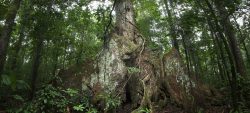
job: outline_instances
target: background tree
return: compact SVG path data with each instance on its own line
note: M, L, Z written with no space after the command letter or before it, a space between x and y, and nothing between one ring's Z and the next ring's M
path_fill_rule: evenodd
M8 9L8 13L6 14L6 18L4 26L2 30L1 36L0 39L0 64L1 62L0 71L0 77L3 72L5 62L7 53L7 50L9 45L9 41L11 37L12 29L12 28L14 25L14 20L16 16L18 10L21 2L21 0L14 0L10 8Z

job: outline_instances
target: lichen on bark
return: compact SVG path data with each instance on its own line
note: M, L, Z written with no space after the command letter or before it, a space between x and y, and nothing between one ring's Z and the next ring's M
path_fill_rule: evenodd
M125 87L128 82L129 77L127 66L128 68L128 65L134 66L131 64L127 62L130 62L135 57L134 55L141 46L141 43L138 41L142 41L136 36L135 26L134 23L134 15L132 2L129 0L120 0L115 2L116 19L116 23L113 32L112 31L108 37L110 39L108 43L107 41L108 48L104 48L101 52L98 58L96 63L96 67L95 67L98 71L90 75L91 80L90 84L92 88L96 85L94 84L100 84L101 87L103 91L110 94L110 95L117 96L121 97L121 100L124 101L126 100L125 93Z

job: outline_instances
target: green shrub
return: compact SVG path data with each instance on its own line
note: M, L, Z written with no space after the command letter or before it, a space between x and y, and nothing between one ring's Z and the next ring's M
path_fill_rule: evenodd
M99 95L98 98L99 100L103 100L105 103L104 107L105 105L104 111L108 112L109 111L115 110L117 108L121 105L121 103L120 99L116 97L111 95L112 94L106 93Z
M91 105L88 97L85 97L76 90L72 89L68 89L64 90L60 88L53 87L52 85L46 85L44 88L36 92L36 94L33 100L29 102L27 102L20 108L16 110L12 109L13 110L9 110L9 112L22 113L65 113L67 110L69 108L75 112L80 112L95 113L98 111L92 106L94 105Z

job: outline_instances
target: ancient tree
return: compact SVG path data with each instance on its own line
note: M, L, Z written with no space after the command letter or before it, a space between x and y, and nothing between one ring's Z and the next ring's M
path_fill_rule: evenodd
M153 111L158 110L169 102L167 98L169 96L179 105L190 111L195 110L195 106L203 106L208 96L212 96L209 88L192 79L188 76L187 71L181 60L179 53L175 48L169 53L166 54L162 57L158 54L147 47L144 37L140 34L135 24L133 4L130 0L119 0L114 3L116 14L116 21L114 29L109 34L106 38L105 45L99 56L93 66L94 70L90 68L91 72L87 72L88 74L84 74L83 79L83 90L91 90L95 103L101 103L102 99L100 98L97 99L98 95L108 94L115 98L117 98L121 100L123 106L129 105L131 109L135 112L142 107L150 107ZM92 73L90 77L89 73Z

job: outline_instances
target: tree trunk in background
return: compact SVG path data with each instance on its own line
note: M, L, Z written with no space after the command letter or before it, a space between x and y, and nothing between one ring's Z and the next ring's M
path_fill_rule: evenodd
M81 38L81 43L79 48L81 49L77 51L79 51L76 55L76 64L79 65L82 61L82 55L84 52L84 40L83 42L84 38L83 40L84 37Z
M38 72L41 60L42 54L42 52L44 40L46 36L47 35L45 35L48 29L48 25L43 22L46 20L41 19L37 19L39 20L35 20L37 21L37 25L34 27L33 34L36 34L32 36L33 38L34 43L33 50L33 59L31 73L31 82L30 84L31 88L30 95L30 99L33 99L36 89L36 85L38 74Z
M244 45L243 46L244 51L245 49L245 53L248 63L250 63L250 57L248 49L247 49L245 41L246 37L244 37L239 25L237 22L236 18L234 15L233 18L237 28L238 33L239 31L240 39L240 44Z
M201 69L199 61L199 58L196 52L195 47L193 47L193 45L191 41L192 41L191 38L191 32L184 29L183 34L182 32L183 37L182 35L183 45L185 50L186 56L187 64L189 64L188 68L189 70L189 75L193 74L196 80L200 79L199 78L199 74L201 73Z
M236 71L234 58L232 50L230 50L230 46L229 46L225 37L223 33L222 27L219 24L219 22L216 15L215 16L215 12L211 4L208 0L205 0L205 2L208 7L209 11L208 13L212 15L214 22L215 27L213 27L213 24L208 23L213 30L213 28L218 32L214 35L216 35L216 40L219 44L220 47L219 48L221 49L221 45L220 43L221 41L224 45L224 49L225 49L227 54L228 54L228 58L230 63L231 73L232 76L230 77L228 73L227 75L229 82L229 84L231 88L232 106L236 109L237 109L237 105L238 97L240 97L239 91L238 90L237 75ZM222 59L224 66L227 66L226 62ZM223 50L221 50L220 51L222 57L223 54ZM209 15L208 15L206 17L209 21ZM206 12L207 12L204 8L203 10ZM213 32L215 31L210 31Z
M34 54L32 67L31 74L31 86L30 99L33 99L36 88L36 83L38 74L38 70L40 65L42 52L43 44L43 38L41 35L43 34L38 35L36 36L40 36L42 37L36 37L39 39L37 39L35 44L37 45L35 45Z
M68 49L67 42L64 42L64 51L62 65L62 69L65 69L66 65L66 58L68 53L67 52L67 47Z
M34 97L35 92L36 90L36 86L37 80L39 73L38 74L40 63L41 65L42 55L42 51L44 46L43 42L44 44L45 37L47 37L46 33L48 32L49 28L50 25L46 22L51 22L51 20L44 20L44 18L39 18L35 21L37 21L37 24L35 26L33 31L35 35L32 37L35 39L33 39L35 43L33 52L34 52L33 62L32 66L31 75L31 84L30 99L31 101ZM52 8L54 1L55 0L51 0L47 7L49 13L52 13ZM47 16L47 13L43 13L42 12L43 16ZM49 19L51 19L50 17Z
M191 46L191 50L190 48L191 51L190 51L193 64L194 68L195 75L196 81L199 79L200 74L202 74L202 71L199 59L199 54L198 56L197 51L195 47Z
M169 27L170 35L172 39L172 47L174 47L178 50L176 51L179 51L179 47L177 38L176 29L174 23L172 14L172 10L169 9L169 7L168 0L164 0L164 2L168 16L168 20L167 18L169 25ZM173 8L172 6L171 8Z
M15 71L19 68L18 65L18 61L20 57L19 55L20 49L21 51L23 41L25 37L25 33L27 33L28 28L27 28L30 17L30 15L31 5L23 4L23 7L25 7L22 11L21 15L20 16L20 28L18 34L19 32L19 36L17 41L14 45L14 50L13 59L11 61L11 70Z
M198 79L198 77L202 71L200 64L199 59L197 55L196 50L195 50L191 47L191 43L189 39L186 39L186 41L183 42L184 46L186 55L189 55L187 56L186 57L187 65L189 76L190 74L190 67L192 67L191 62L189 61L192 61L187 59L191 58L193 62L194 70L196 78L197 81ZM171 1L165 0L164 1L164 2L168 16L169 29L171 38L172 40L172 46L179 52L180 52L177 38L176 29L174 24L174 20L172 14L172 9L171 11L169 8L170 5L173 10L173 6L168 4L172 4L171 2L173 1L169 0ZM185 42L185 45L184 43Z
M55 51L55 56L53 58L53 63L54 61L53 66L54 64L52 72L53 76L56 76L57 74L58 65L59 61L58 63L59 58L58 60L59 55L59 51ZM57 48L57 47L56 46L56 48ZM55 50L56 50L56 49L55 48Z
M250 55L246 45L245 41L242 42L244 48L247 59L247 60L250 65Z
M215 35L214 28L212 25L212 22L210 20L206 20L208 21L209 29L211 33L211 35L213 42L214 46L214 50L216 51L217 62L219 70L220 75L223 81L224 79L224 77L226 76L230 77L229 76L229 71L225 62L226 62L225 59L225 57L223 51L222 46L219 42L218 37ZM227 78L229 79L231 78Z
M236 38L236 34L234 30L234 28L230 21L228 16L229 16L227 11L226 10L224 4L226 4L222 1L217 1L216 0L215 5L219 13L220 21L220 23L223 27L225 35L227 36L228 42L230 46L235 64L236 70L237 73L232 72L232 80L233 102L233 106L236 111L238 108L238 104L237 104L239 100L240 95L241 95L239 91L239 87L237 79L237 74L239 74L241 76L246 76L246 70L239 46Z
M25 37L24 32L24 28L22 24L21 26L19 34L19 37L17 42L14 48L14 52L15 50L13 57L13 59L11 63L11 70L15 71L17 68L17 63L19 56L19 52L21 49L22 43L24 39L24 35Z
M11 37L12 29L14 25L14 22L16 15L21 3L21 0L14 0L12 6L10 7L6 16L5 24L2 31L0 38L0 77L3 72L6 59L7 51L9 44L10 39Z
M236 34L234 30L234 28L230 21L228 16L229 16L227 11L226 10L224 4L226 4L222 1L216 1L215 3L216 7L219 12L220 22L223 27L225 34L227 37L229 45L230 43L230 48L232 52L236 67L236 69L237 73L238 73L242 76L246 76L246 70L242 56L239 46L239 45L236 38Z
M187 44L186 46L185 37L183 29L181 32L182 38L182 44L184 48L185 57L187 70L189 77L191 75L191 71L190 67L191 67L190 59L188 53Z

